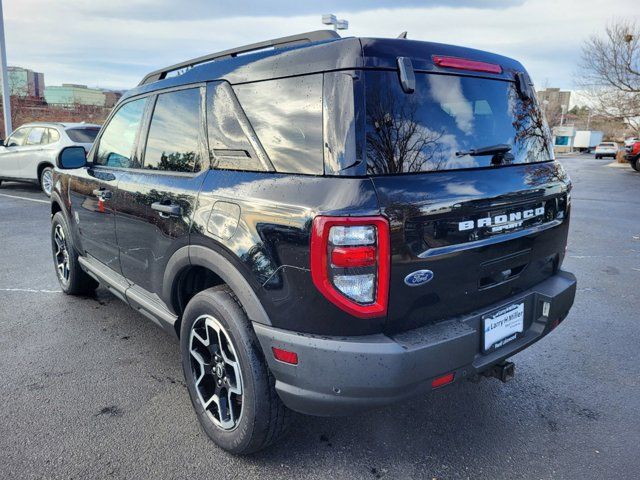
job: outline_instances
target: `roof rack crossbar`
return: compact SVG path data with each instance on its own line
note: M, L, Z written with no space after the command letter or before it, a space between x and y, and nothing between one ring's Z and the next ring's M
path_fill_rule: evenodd
M227 50L202 56L163 68L152 72L146 75L138 85L142 85L166 78L168 73L191 67L218 59L235 57L241 54L268 48L282 48L300 44L309 43L340 38L339 34L332 30L319 30L310 32L264 41Z

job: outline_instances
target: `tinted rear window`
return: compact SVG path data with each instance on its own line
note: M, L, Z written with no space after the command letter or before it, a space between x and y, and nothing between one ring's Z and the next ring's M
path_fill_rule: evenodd
M291 78L280 79L233 86L235 93L269 158L277 172L313 174L323 174L323 166L322 73Z
M369 174L390 174L423 172L467 168L488 167L495 163L524 163L551 160L553 156L550 134L535 101L523 100L518 93L514 82L435 74L416 74L416 91L407 95L401 88L396 72L366 72L366 137L367 169ZM512 150L502 158L496 158L492 155L472 156L468 150L507 143Z
M99 128L96 127L92 128L75 128L66 130L67 134L72 141L78 143L93 143L96 137L100 130Z

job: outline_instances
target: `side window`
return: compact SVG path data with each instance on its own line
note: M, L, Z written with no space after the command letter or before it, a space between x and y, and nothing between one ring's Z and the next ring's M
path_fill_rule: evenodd
M229 84L225 82L216 82L207 85L207 125L209 145L209 154L215 168L237 170L261 171L265 169L247 135L247 130L252 130Z
M322 73L304 76L266 81L234 86L234 90L246 114L277 172L313 174L322 174L324 170L323 160Z
M37 128L32 128L27 137L25 145L38 145L47 141L42 142L45 132L46 128L35 127Z
M200 88L195 88L166 93L158 95L151 121L144 156L144 169L180 172L197 172L201 170L200 147L199 137L201 121L200 111L201 103Z
M30 130L30 128L20 128L13 132L6 142L7 147L19 146L23 145Z
M125 168L139 168L139 162L132 160L135 141L142 119L147 99L144 98L124 104L114 115L105 129L100 139L100 142L94 159L94 163L100 165Z
M53 143L57 142L60 138L59 132L55 129L51 128L48 129L48 143Z

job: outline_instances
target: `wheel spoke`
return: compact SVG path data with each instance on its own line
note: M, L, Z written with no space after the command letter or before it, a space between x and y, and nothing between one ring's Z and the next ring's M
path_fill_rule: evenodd
M242 414L242 375L235 350L228 333L218 320L208 315L204 315L195 321L191 329L190 348L190 354L193 358L195 385L200 402L211 420L219 427L226 430L235 428ZM204 357L210 357L209 362Z

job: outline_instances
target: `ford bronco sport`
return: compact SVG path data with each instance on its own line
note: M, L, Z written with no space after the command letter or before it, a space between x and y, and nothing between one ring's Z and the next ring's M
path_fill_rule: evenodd
M526 70L513 59L471 49L404 39L341 38L333 32L320 31L269 41L201 57L151 73L119 101L86 157L84 149L69 146L58 157L51 203L53 257L60 284L67 295L91 292L99 283L180 340L183 368L190 397L203 429L221 447L235 453L253 452L271 443L284 431L290 410L315 415L342 415L395 402L479 374L506 378L514 373L508 358L546 335L565 318L574 300L576 279L562 269L570 215L570 180L554 158L550 137Z

